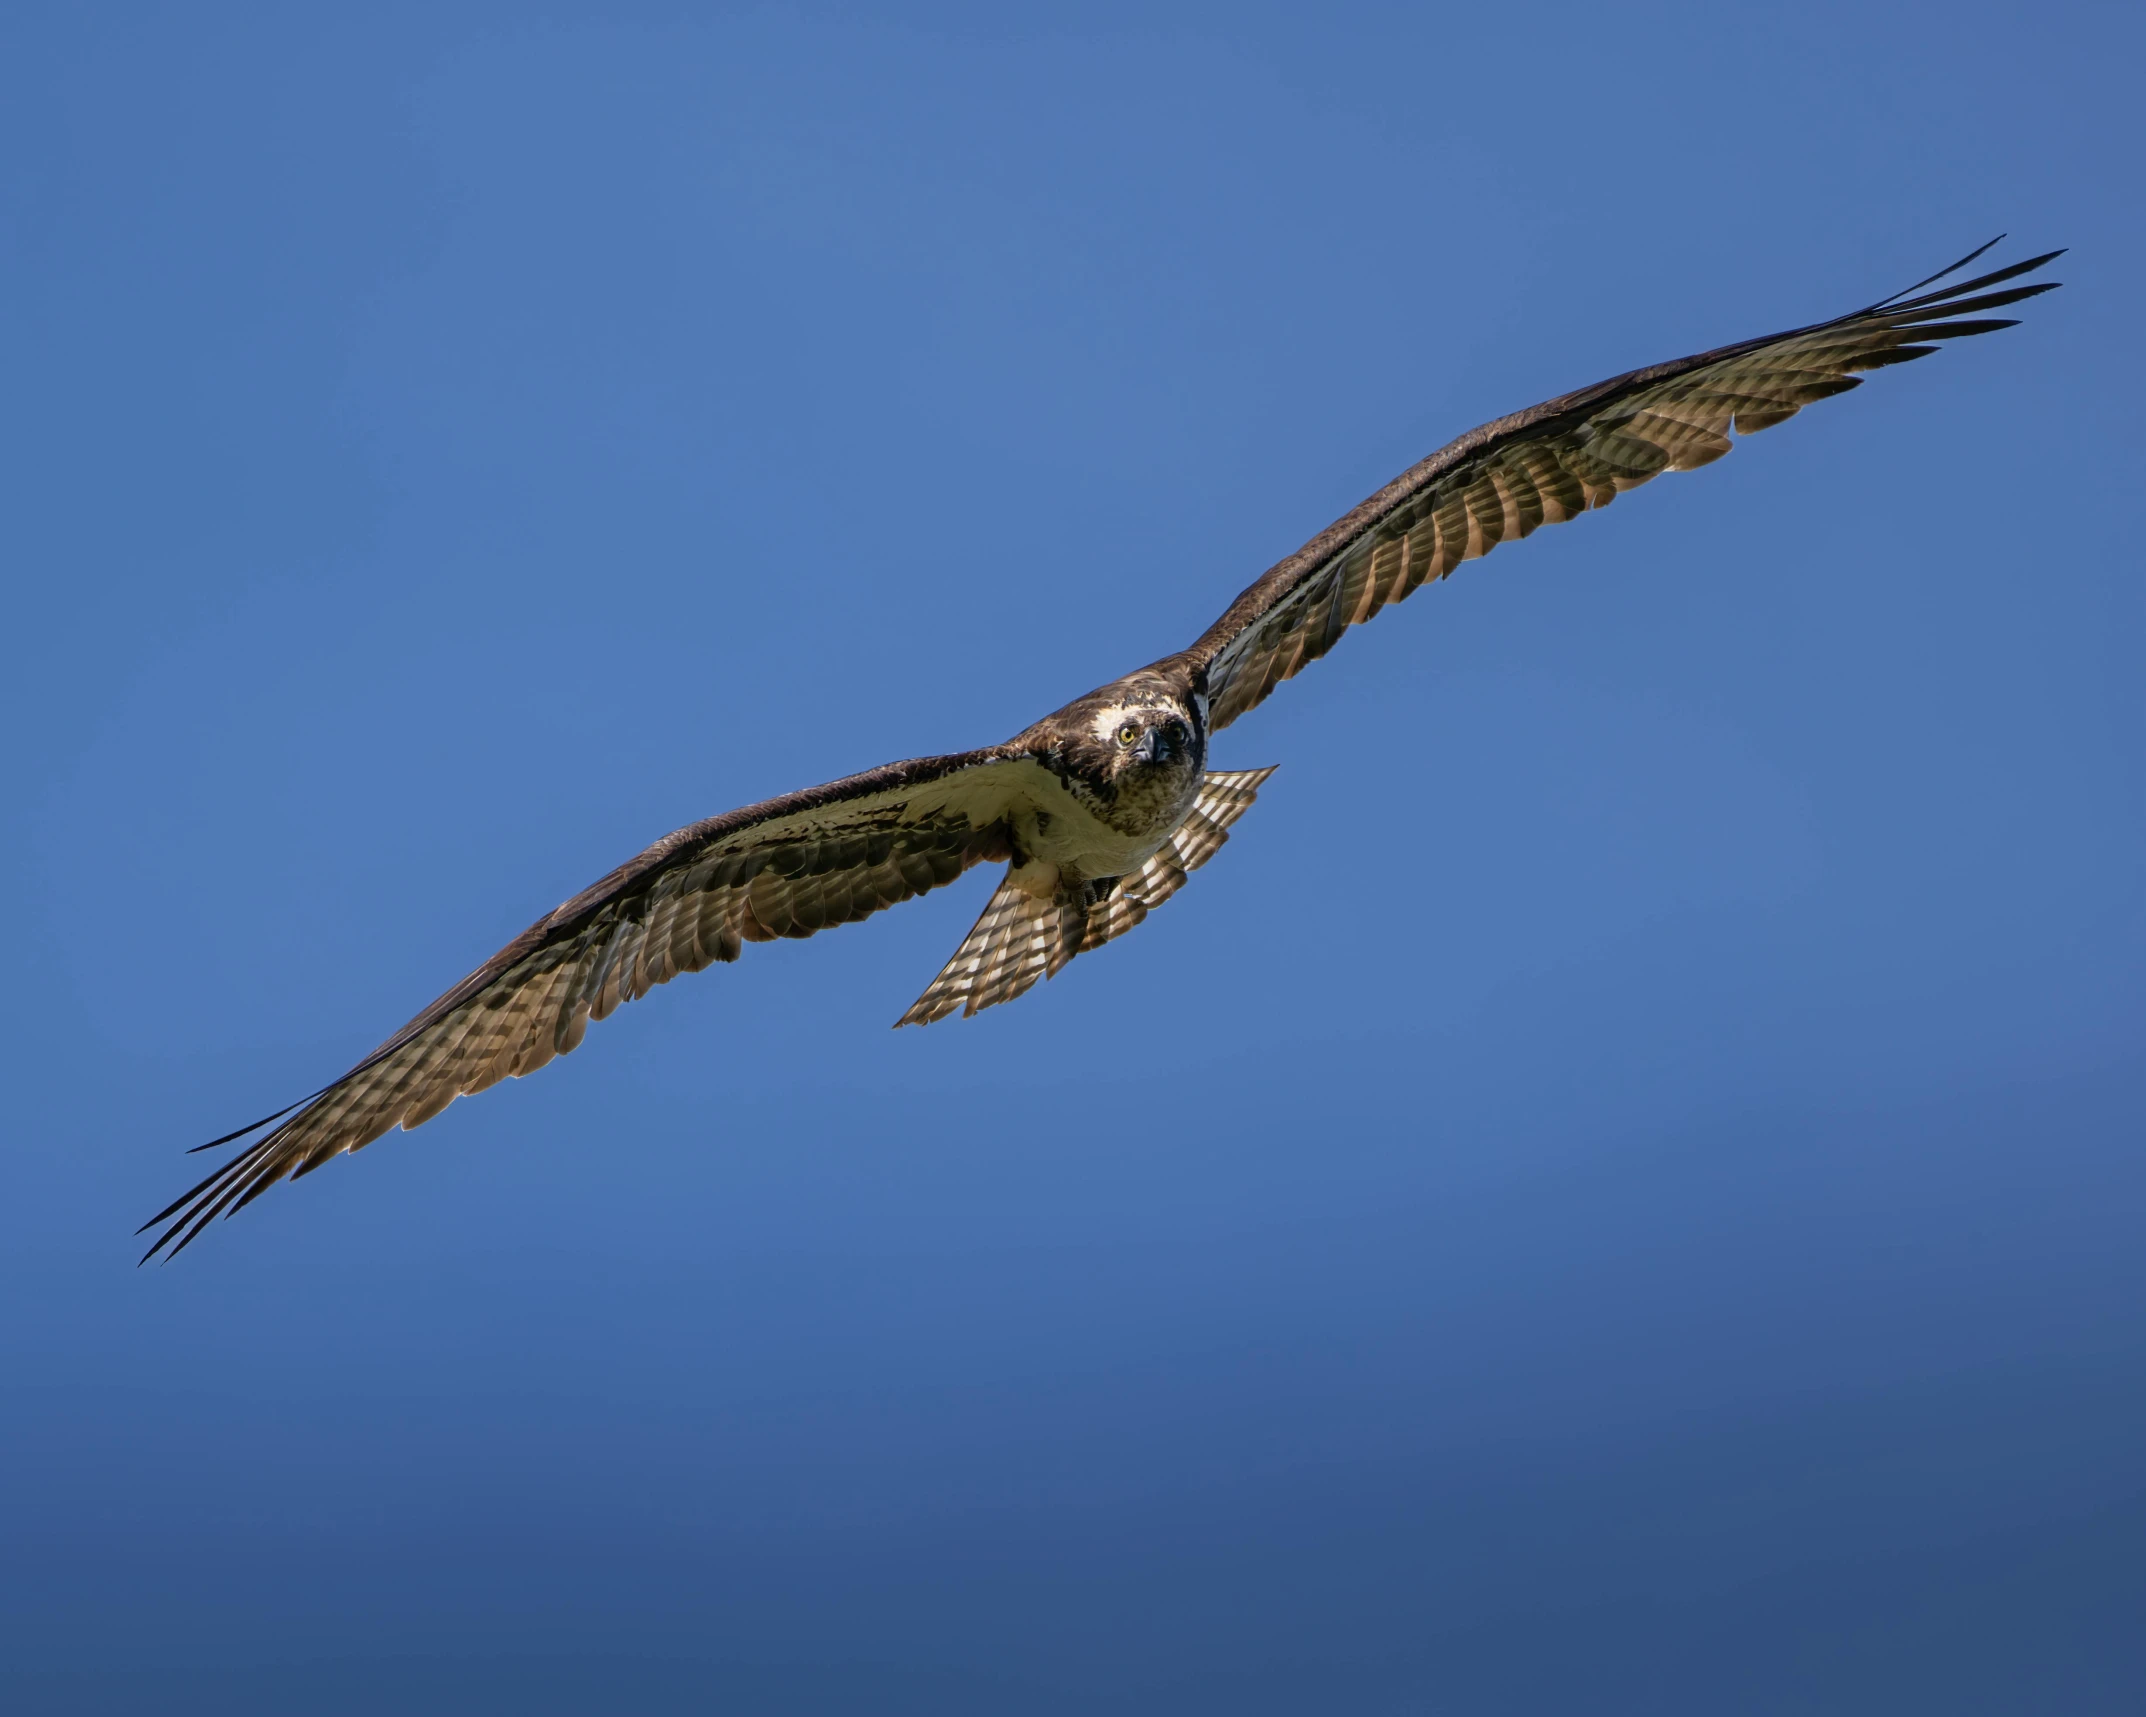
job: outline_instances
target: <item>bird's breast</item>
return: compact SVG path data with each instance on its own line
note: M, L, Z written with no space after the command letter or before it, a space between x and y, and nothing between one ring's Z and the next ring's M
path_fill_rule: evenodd
M1168 771L1170 779L1137 783L1133 792L1122 792L1108 805L1057 778L1032 795L1032 802L1015 820L1018 843L1023 851L1087 878L1129 875L1157 851L1182 820L1196 797L1201 771Z

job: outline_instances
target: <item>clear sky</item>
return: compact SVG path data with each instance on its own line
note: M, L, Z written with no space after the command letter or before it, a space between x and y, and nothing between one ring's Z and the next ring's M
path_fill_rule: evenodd
M2146 724L2141 696L2142 16L2136 5L1346 7L8 7L0 21L0 622L9 1242L0 1259L0 1705L32 1712L1663 1713L2135 1712L2146 1695ZM167 1268L135 1270L134 1226L202 1170L180 1150L318 1086L532 919L674 825L892 758L974 747L1193 637L1245 582L1414 459L1478 421L1631 366L1854 308L2009 229L2001 259L2072 245L2022 327L1880 375L1711 466L1472 565L1350 640L1220 739L1219 767L1281 766L1225 852L1136 934L979 1020L890 1032L980 908L988 880L673 985L593 1029L579 1054L268 1196Z

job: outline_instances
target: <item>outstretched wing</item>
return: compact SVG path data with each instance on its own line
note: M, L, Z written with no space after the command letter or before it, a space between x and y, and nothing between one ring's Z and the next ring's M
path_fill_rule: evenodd
M953 880L978 861L1008 856L1006 813L1042 771L1027 758L998 749L901 763L706 820L666 837L538 922L418 1015L354 1068L315 1096L213 1143L225 1145L274 1122L273 1128L143 1227L163 1226L145 1258L181 1250L218 1214L239 1209L286 1176L306 1174L335 1155L360 1148L396 1126L413 1129L460 1096L530 1072L579 1045L587 1024L678 974L738 958L743 942L798 937L854 920Z
M1938 341L2014 326L2014 320L1973 317L2052 289L2055 282L1991 290L2062 255L2054 251L1924 296L1910 296L1980 257L1988 245L1894 298L1821 324L1744 342L1635 371L1483 425L1425 459L1261 576L1178 661L1205 678L1212 729L1220 729L1263 700L1273 686L1326 653L1345 630L1504 541L1602 506L1663 471L1695 469L1730 451L1730 429L1745 435L1785 421L1806 404L1860 386L1856 373L1929 355Z

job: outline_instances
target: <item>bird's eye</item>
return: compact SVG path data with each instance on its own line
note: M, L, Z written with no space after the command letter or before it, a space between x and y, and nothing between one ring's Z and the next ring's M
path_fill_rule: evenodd
M1116 737L1121 747L1129 748L1134 745L1139 737L1139 727L1135 724L1128 722L1118 729Z

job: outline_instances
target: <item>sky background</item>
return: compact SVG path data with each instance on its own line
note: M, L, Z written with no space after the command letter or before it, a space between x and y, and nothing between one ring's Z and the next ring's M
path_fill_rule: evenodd
M1791 7L706 7L8 7L0 24L0 868L12 912L0 998L10 1236L0 1266L0 1704L49 1712L1662 1713L2135 1712L2146 1697L2146 613L2138 557L2145 16L2134 6L1814 4ZM136 1271L133 1227L202 1171L180 1150L318 1086L547 908L674 825L892 758L974 747L1193 637L1243 584L1406 465L1475 422L1626 368L1855 307L2009 229L1999 261L2072 245L2023 327L1878 376L1713 466L1497 553L1384 617L1219 740L1218 767L1281 766L1226 852L1136 934L978 1020L889 1032L980 909L989 879L666 988L593 1030L582 1052L265 1198L168 1267Z

